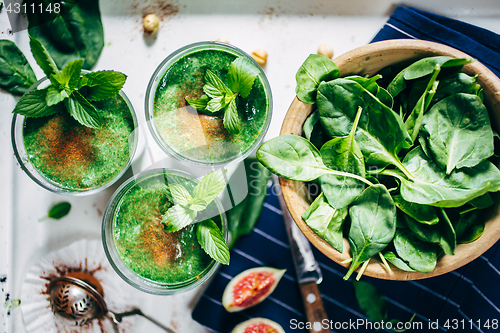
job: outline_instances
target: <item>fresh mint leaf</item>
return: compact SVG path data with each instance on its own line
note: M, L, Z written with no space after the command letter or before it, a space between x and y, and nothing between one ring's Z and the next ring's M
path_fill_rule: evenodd
M210 99L207 95L204 95L199 98L190 100L191 99L186 99L186 100L189 104L190 105L196 109L196 110L201 111L205 110Z
M57 84L57 82L54 82L52 78L52 74L61 74L58 68L51 57L48 52L42 44L36 39L30 36L30 45L31 51L37 63L42 69L46 76L50 79L52 83Z
M175 203L180 205L183 206L188 206L192 200L192 198L189 192L182 186L178 184L170 184L169 186L170 192L172 196Z
M63 202L53 205L48 213L48 215L38 220L42 221L49 218L54 219L60 219L66 216L70 212L71 208L71 204L68 202Z
M224 83L224 82L211 71L207 70L205 74L205 79L206 85L205 83L204 89L205 91L205 87L208 86L212 89L217 90L220 94L221 95L211 96L208 92L204 91L211 97L214 98L219 96L228 95L232 95L233 93Z
M58 112L63 109L59 105L55 105L49 106L46 101L47 94L48 92L48 88L44 88L46 89L34 90L22 96L12 113L22 114L21 115L29 117L41 117L51 115Z
M50 106L55 105L61 102L70 96L66 90L59 90L52 85L48 87L46 98L46 102L48 106Z
M229 104L224 114L223 123L224 127L231 133L234 134L238 134L240 131L240 124L235 100L233 99Z
M232 62L229 69L228 74L228 85L230 89L234 92L239 92L243 98L247 98L250 93L254 82L259 73L259 69L254 66L250 61L242 57L239 57Z
M185 227L193 222L197 214L198 213L194 211L179 205L175 204L174 206L170 207L164 215L161 223L165 225L165 230L168 232L175 232Z
M101 122L99 116L95 107L82 96L79 92L75 91L69 98L64 100L67 109L71 116L81 124L87 127L92 128L98 128Z
M201 180L196 186L193 193L194 198L202 198L205 202L205 207L215 199L223 189L226 184L224 173L223 171L219 169L208 174L204 176Z
M61 76L63 80L65 86L70 89L74 89L78 87L78 85L80 78L81 71L84 61L85 60L80 59L69 63L69 64L65 66L62 70Z
M193 198L190 203L190 204L189 208L194 211L198 212L204 210L207 206L208 205L204 198Z
M15 43L9 40L2 39L0 42L0 88L13 94L18 95L22 95L26 92L28 88L36 82L36 78L35 74L23 53L19 49L15 44Z
M224 107L223 102L223 96L218 96L220 97L213 98L209 101L208 102L205 111L207 111L213 114L213 113L217 113L219 111Z
M230 257L229 249L224 239L224 237L221 231L217 225L213 220L209 219L198 223L196 232L198 241L200 245L207 254L213 259L225 265L229 265Z
M90 101L98 101L111 98L117 94L122 88L126 80L127 76L122 73L114 71L99 71L86 74L81 78L80 84L80 88L86 87L82 91L85 95L86 99Z

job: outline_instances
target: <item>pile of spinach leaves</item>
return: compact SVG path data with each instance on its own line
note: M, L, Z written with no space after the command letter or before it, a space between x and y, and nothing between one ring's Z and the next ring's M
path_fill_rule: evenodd
M344 235L348 238L352 254L352 261L345 280L361 265L358 280L372 256L378 256L389 271L389 263L405 271L431 272L441 254L453 255L457 243L472 242L483 233L485 212L494 203L490 193L500 190L500 170L490 161L494 153L494 135L487 110L483 103L483 92L476 78L460 72L463 66L473 60L457 59L444 56L428 57L402 66L398 69L388 68L380 72L384 75L339 77L339 70L331 60L319 55L310 55L297 72L297 96L302 102L314 105L313 111L303 125L304 136L284 135L265 142L256 153L259 161L271 171L284 178L319 185L322 191L302 217L312 230L336 249L342 253ZM381 77L392 72L397 74Z

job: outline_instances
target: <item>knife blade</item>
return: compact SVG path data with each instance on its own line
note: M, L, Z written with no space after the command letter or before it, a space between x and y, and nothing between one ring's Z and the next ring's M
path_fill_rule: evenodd
M310 323L309 333L331 333L329 326L324 324L329 322L322 300L319 290L317 285L322 282L323 278L320 268L314 257L309 241L300 230L293 220L285 203L281 191L278 196L286 227L297 278L301 292L305 311L308 323ZM277 176L273 174L273 183L279 188L279 181Z

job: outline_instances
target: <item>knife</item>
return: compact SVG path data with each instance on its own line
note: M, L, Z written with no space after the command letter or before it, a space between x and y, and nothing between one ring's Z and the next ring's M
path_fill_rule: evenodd
M320 269L315 259L309 242L297 226L293 220L284 201L281 192L278 196L286 227L297 278L301 292L304 306L308 323L310 323L309 333L330 333L328 317L325 311L320 292L317 285L322 282L323 277ZM279 186L279 181L277 175L272 175L275 186Z

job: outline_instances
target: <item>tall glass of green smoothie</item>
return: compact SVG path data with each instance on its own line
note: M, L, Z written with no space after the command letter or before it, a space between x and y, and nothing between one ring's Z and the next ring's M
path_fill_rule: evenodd
M173 184L182 186L188 193L193 194L197 181L186 173L162 168L145 171L138 176L130 179L123 184L110 199L103 218L102 237L106 254L113 268L127 283L142 291L159 295L168 295L180 293L196 287L208 279L216 270L219 264L206 253L198 242L196 229L201 222L210 219L222 230L222 237L227 241L227 221L221 205L217 198L204 211L199 213L196 222L174 232L168 232L161 220L174 206L171 189Z
M145 107L149 130L156 142L165 153L181 161L204 166L212 166L225 165L234 161L240 161L253 152L263 140L270 123L272 111L272 98L270 86L262 69L247 53L229 44L213 42L201 42L188 45L169 55L158 67L151 79L147 90Z

